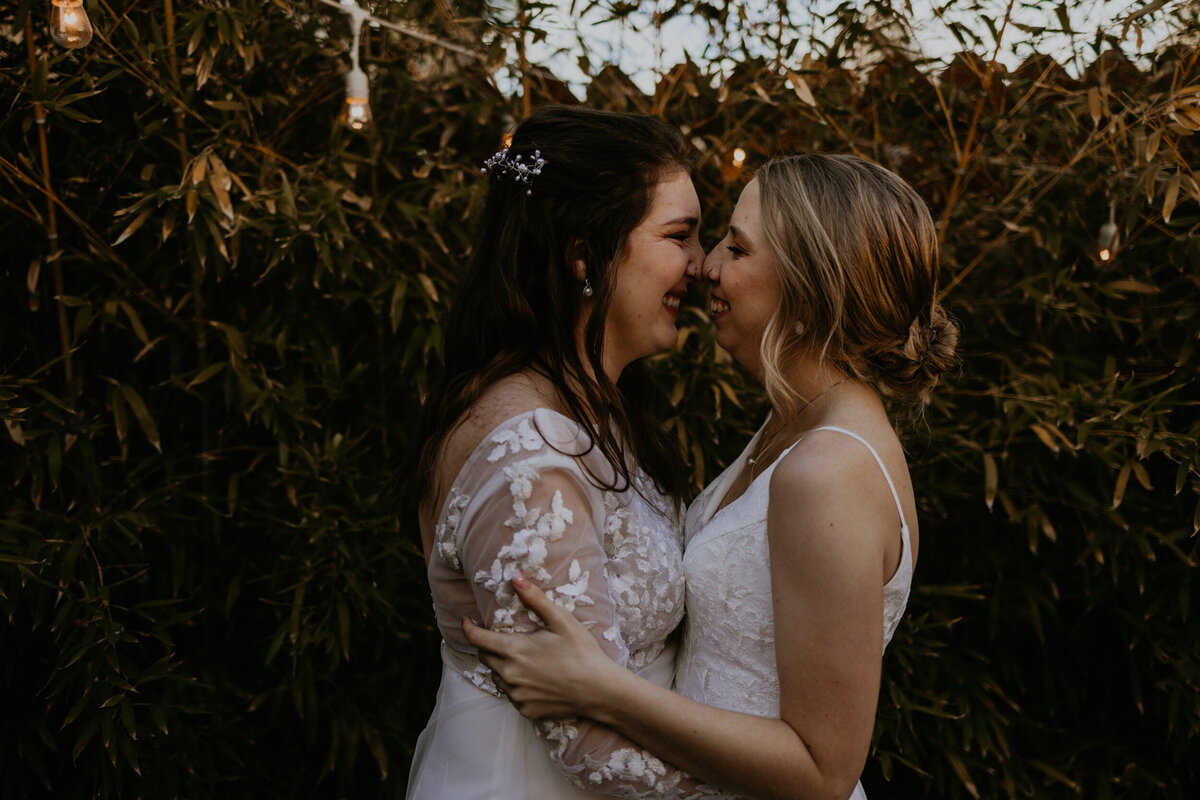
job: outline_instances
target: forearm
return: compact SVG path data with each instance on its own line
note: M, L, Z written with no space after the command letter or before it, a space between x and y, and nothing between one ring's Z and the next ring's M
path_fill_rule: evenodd
M679 768L725 790L760 798L798 798L846 800L855 785L845 777L824 775L809 748L786 721L709 707L645 680L625 670L612 670L588 701L586 715L609 726Z
M516 636L484 630L465 621L464 630L486 664L502 676L502 687L522 715L532 718L583 716L595 721L666 762L728 793L763 798L803 798L807 800L845 800L851 795L866 757L874 703L853 701L863 693L856 684L852 696L843 691L797 692L793 702L785 703L781 720L708 707L638 676L606 656L575 618L548 600L545 593L523 580L513 582L523 602L548 624L541 632ZM810 728L817 733L805 738L798 732Z

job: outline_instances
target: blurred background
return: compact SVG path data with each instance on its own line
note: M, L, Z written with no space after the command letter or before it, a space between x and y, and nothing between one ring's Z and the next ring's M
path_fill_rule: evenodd
M921 507L922 555L908 614L885 658L876 732L864 782L871 798L1200 798L1200 596L1193 597L1200 551L1200 353L1200 7L1190 2L954 2L744 0L575 3L333 0L7 0L0 9L0 626L0 796L16 798L402 798L413 744L432 706L439 673L437 640L414 526L394 515L389 494L415 453L415 412L441 361L440 317L471 245L482 163L526 112L549 102L655 114L681 127L696 146L706 248L716 242L743 183L767 157L786 151L852 152L896 170L928 201L942 237L942 299L963 327L962 364L921 414L897 409ZM679 348L654 360L661 420L677 437L699 488L738 452L765 409L759 389L714 345L697 290L680 318Z

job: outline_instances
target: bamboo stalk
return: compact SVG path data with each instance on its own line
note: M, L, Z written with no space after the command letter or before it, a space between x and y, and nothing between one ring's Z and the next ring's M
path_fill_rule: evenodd
M189 164L183 106L181 100L183 89L176 50L175 35L175 17L172 0L165 0L163 4L168 64L174 86L174 115L181 162L181 181L187 180ZM198 364L201 370L208 366L206 328L204 315L203 286L203 271L193 247L188 250L192 269L192 293L193 325ZM213 480L208 455L213 449L213 439L210 420L210 406L207 396L201 393L200 400L201 454L201 494L205 502L210 504L213 493ZM210 511L209 520L214 542L220 531L220 517L215 511Z
M184 120L184 114L179 95L182 91L182 86L174 42L175 34L175 19L173 9L173 0L164 0L164 7L168 63L175 86L174 109L174 116L180 153L182 169L186 172L187 164L186 134Z
M63 364L68 388L74 379L70 354L71 344L66 308L62 300L65 291L61 262L62 249L58 240L57 219L50 177L50 166L46 128L46 111L39 102L34 101L34 106L40 149L44 190L46 198L46 228L50 251L47 260L51 265L54 287L61 347L64 355ZM36 71L37 62L31 13L25 20L25 37L31 74Z

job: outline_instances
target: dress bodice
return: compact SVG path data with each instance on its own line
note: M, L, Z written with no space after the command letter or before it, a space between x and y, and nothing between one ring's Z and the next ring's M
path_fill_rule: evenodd
M630 798L689 798L705 791L684 775L604 726L576 718L523 721L501 696L461 630L462 617L471 617L492 630L527 632L539 627L539 620L521 604L510 584L518 570L579 619L610 657L647 679L669 686L675 649L669 637L683 617L682 529L677 512L636 465L630 465L633 485L618 491L601 488L614 483L615 472L584 428L556 411L538 409L510 418L485 437L469 457L450 488L436 523L428 576L443 644L444 673L438 704L420 743L409 798L573 798L577 789Z
M495 630L531 632L539 626L535 616L524 608L508 583L518 571L543 588L554 601L576 614L588 627L603 622L602 635L615 659L634 668L656 659L684 615L680 520L668 502L637 467L632 470L635 486L621 492L597 488L596 482L612 483L613 470L585 432L571 420L548 409L538 409L507 420L483 440L462 467L448 493L435 528L434 552L428 571L438 623L453 660L487 691L495 691L490 680L478 681L478 659L461 631L461 617L483 618L484 625Z
M776 664L769 549L767 535L767 513L771 475L790 447L752 481L742 496L715 512L762 433L761 429L739 457L692 504L687 514L684 565L686 589L687 620L676 672L676 691L708 705L769 717L780 716L778 669ZM857 439L871 451L891 488L901 519L902 554L900 566L884 587L883 642L888 645L906 606L913 568L908 527L892 481L874 449L857 435L839 428L817 428L837 431Z

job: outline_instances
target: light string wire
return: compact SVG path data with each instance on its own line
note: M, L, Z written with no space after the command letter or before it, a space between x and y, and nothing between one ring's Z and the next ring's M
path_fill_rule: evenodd
M410 25L395 22L375 16L360 6L356 0L318 0L319 3L335 8L348 16L352 25L354 38L352 56L352 65L358 67L358 48L362 24L368 21L426 43L435 45L470 57L477 60L484 60L482 55L468 48L426 33Z

